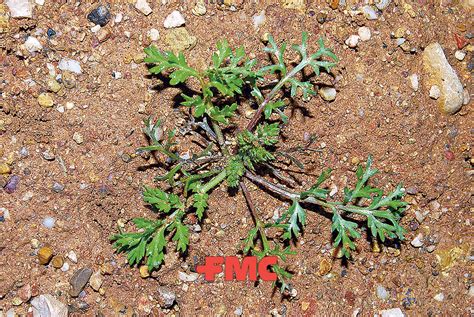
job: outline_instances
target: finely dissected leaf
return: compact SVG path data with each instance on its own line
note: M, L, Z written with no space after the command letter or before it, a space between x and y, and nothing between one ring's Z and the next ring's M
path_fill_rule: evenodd
M265 106L264 111L264 115L265 119L269 119L273 112L277 112L280 116L283 122L283 123L287 124L288 118L281 110L281 108L285 106L285 104L282 100L278 100L274 102L270 102Z
M148 256L147 264L149 271L160 266L164 259L164 249L166 245L166 241L165 234L166 227L164 225L155 235L147 247L147 258Z
M208 205L208 203L207 203L209 195L205 193L197 193L193 194L193 201L194 199L193 207L197 208L196 209L196 213L199 219L202 219L204 212Z
M374 176L379 170L371 168L372 162L372 157L373 156L369 155L366 166L364 170L360 164L356 172L358 180L356 186L354 190L350 190L346 188L344 189L345 195L344 202L347 203L352 201L357 198L370 198L371 194L375 193L380 194L381 192L380 190L366 185L370 177Z
M192 97L190 97L184 94L180 95L186 100L182 102L181 101L181 105L189 107L194 107L194 117L198 118L202 116L205 112L207 108L206 105L203 100L199 95Z
M160 211L166 213L170 212L173 209L184 209L184 204L180 200L180 199L177 195L165 193L165 192L158 188L151 188L145 187L145 192L144 190L143 197L144 201L150 204L156 208Z
M230 105L226 105L224 108L220 109L216 107L211 110L209 114L212 119L216 121L224 124L228 123L228 118L232 117L234 114L237 108L237 103L234 103Z
M177 241L177 250L183 253L185 252L189 243L189 230L187 226L183 225L180 221L176 221L175 224L175 228L176 230L174 235L172 239L173 241Z
M289 209L287 213L285 214L285 218L289 217L287 224L286 231L283 235L283 238L288 240L299 235L301 229L299 225L303 228L306 224L306 212L300 205L297 200L294 200L292 205Z
M352 239L356 239L360 238L360 234L357 230L357 223L343 219L339 213L335 211L332 220L333 222L332 227L332 231L337 234L334 240L334 248L341 246L344 257L350 257L350 250L355 250L355 245Z
M323 189L318 187L327 179L328 179L332 171L332 168L328 168L322 172L317 181L315 185L314 185L307 191L301 193L300 196L301 199L304 199L308 197L313 197L321 199L326 199L329 192L327 189Z
M170 83L172 85L176 85L180 83L184 82L190 77L198 77L199 73L194 69L187 65L184 55L180 52L177 56L171 52L161 53L154 45L144 49L147 56L144 60L146 63L153 64L157 65L149 69L150 73L155 74L160 73L165 70L173 70L169 76L171 78Z

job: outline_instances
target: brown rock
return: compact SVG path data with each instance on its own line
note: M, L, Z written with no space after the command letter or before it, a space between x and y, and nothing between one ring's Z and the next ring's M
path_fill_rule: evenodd
M47 265L50 261L53 256L53 251L50 247L46 246L39 249L38 254L39 263L42 265Z
M51 262L53 267L59 269L63 266L64 262L64 258L62 256L58 255L59 256L54 256Z
M332 265L331 261L326 258L323 258L320 263L319 268L318 274L319 276L323 276L327 274L331 271L332 267Z
M77 297L84 288L89 281L90 278L92 274L93 273L91 269L87 268L81 268L74 273L70 280L71 290L70 288L69 294L73 297Z

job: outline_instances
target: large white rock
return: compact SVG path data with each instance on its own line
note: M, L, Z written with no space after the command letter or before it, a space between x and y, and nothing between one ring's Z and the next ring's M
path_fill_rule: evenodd
M11 17L16 18L20 18L24 17L31 18L32 16L33 10L33 6L30 0L6 0L5 4L9 7Z
M164 21L164 27L169 29L170 28L175 28L181 26L185 24L185 20L181 13L179 11L175 10L169 14Z
M428 76L424 76L426 81L426 87L438 86L441 92L440 98L437 100L441 111L448 114L454 114L463 106L463 87L456 73L447 60L440 44L438 43L432 43L426 47L423 53L423 67Z
M31 302L33 309L33 317L68 317L68 308L66 305L59 301L51 295L45 294L34 298Z

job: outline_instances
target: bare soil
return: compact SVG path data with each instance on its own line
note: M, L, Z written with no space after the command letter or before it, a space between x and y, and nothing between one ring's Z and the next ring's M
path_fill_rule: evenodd
M273 311L289 316L350 315L356 310L367 317L384 309L399 307L407 315L470 316L473 298L467 295L472 282L472 262L468 259L472 251L472 101L453 116L442 114L423 83L421 52L430 42L439 42L464 85L472 91L472 74L466 66L473 61L470 51L462 62L453 57L457 47L454 34L463 37L472 30L472 13L458 5L447 6L412 3L417 16L411 19L401 4L391 3L378 20L370 21L360 15L352 16L343 10L333 10L325 3L309 0L304 13L276 5L245 3L234 11L209 3L205 17L193 16L191 1L162 5L153 0L153 14L145 16L129 4L111 2L112 21L105 27L111 36L98 45L86 16L98 3L47 1L43 7L36 7L34 19L10 19L10 29L2 35L2 99L0 118L5 128L0 133L0 154L3 163L13 154L11 175L3 175L3 184L12 174L20 177L19 185L12 195L0 189L0 207L8 209L9 217L0 223L0 309L7 312L22 285L33 285L37 294L51 294L70 307L71 315L99 316L232 315L239 306L245 315L268 315ZM360 240L352 261L344 262L333 257L331 246L330 219L322 213L310 212L305 234L294 247L299 253L287 262L295 274L291 282L298 295L293 298L285 298L268 283L234 282L205 282L202 277L184 287L178 276L179 271L190 272L194 259L209 255L235 255L252 223L242 194L229 196L224 186L213 191L206 219L199 234L192 234L189 255L184 260L169 249L164 266L150 278L142 279L137 269L128 267L124 254L116 254L109 240L121 221L130 229L129 219L153 216L143 203L140 195L143 184L152 185L154 176L163 172L153 159L133 155L136 148L147 143L141 129L143 119L151 115L162 117L168 130L179 123L180 112L174 108L174 98L181 91L147 75L146 64L130 62L150 43L146 35L148 29L157 28L162 35L155 45L165 50L163 20L174 9L178 9L186 16L186 29L197 38L197 45L184 53L190 63L199 67L207 64L218 39L226 38L233 47L242 45L262 61L266 59L261 38L266 31L277 39L297 44L303 30L310 32L313 49L320 35L342 60L332 74L313 79L317 85L334 85L337 90L336 101L327 103L318 96L305 103L297 98L288 110L292 121L284 131L284 147L302 145L305 131L315 135L317 146L325 145L322 152L298 157L307 165L307 175L293 173L307 187L323 168L332 167L335 173L329 183L338 187L340 196L345 185L354 181L356 164L372 154L381 173L374 180L379 186L389 188L401 181L412 192L406 198L411 204L402 222L407 229L407 239L399 246L386 244L374 251L369 241ZM76 75L76 86L54 95L55 107L43 108L37 102L38 95L47 90L48 63L56 65L63 56L81 60L83 75ZM70 277L78 268L87 267L97 271L105 264L113 267L109 275L104 275L103 295L86 286L84 298L74 299L68 295ZM39 264L32 239L64 256L72 249L78 256L78 264L65 259L71 266L67 272ZM259 211L269 219L284 203L251 186ZM372 30L372 38L352 50L344 46L345 39L364 25ZM42 53L33 56L17 52L27 35L35 35L43 45ZM168 286L177 296L175 307L170 310L160 308L158 286ZM404 52L390 37L401 26L411 32L406 37L417 53ZM436 255L457 247L463 251L448 270L441 266ZM414 249L409 242L421 232L436 247L433 253L428 252L426 246ZM266 21L258 30L253 27L252 16L265 9ZM320 277L318 271L322 260L332 263L331 273ZM414 92L407 77L415 73L420 76L420 89ZM391 294L387 300L377 298L376 289L379 284ZM430 212L420 225L415 219L415 210ZM52 230L42 226L45 216L57 220ZM31 305L24 303L15 308L17 314L26 314ZM76 106L61 113L55 109L71 101ZM321 25L317 20L318 12L327 11L327 21ZM49 27L57 32L52 44L45 35ZM117 24L112 23L114 15L120 12L127 18ZM84 141L79 145L72 139L75 132L82 134ZM56 181L65 187L57 194L51 187ZM55 160L44 160L44 151L54 154ZM432 298L439 293L445 294L441 303ZM122 79L113 79L114 70L122 73ZM23 146L30 153L26 157L19 154ZM138 111L140 103L145 105L145 111Z

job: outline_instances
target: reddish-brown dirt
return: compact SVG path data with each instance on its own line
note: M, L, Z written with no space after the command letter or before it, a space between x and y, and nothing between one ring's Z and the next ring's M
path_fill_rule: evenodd
M71 315L110 316L182 315L187 316L232 315L239 306L245 315L283 315L292 316L351 315L357 310L361 316L371 316L384 309L399 308L407 315L466 316L471 315L472 301L469 292L472 281L472 101L454 115L441 114L424 83L421 54L428 43L439 42L462 83L472 92L472 44L466 48L467 55L462 62L453 57L457 48L454 34L464 38L472 31L472 13L460 5L412 4L417 15L414 19L404 12L401 0L390 4L378 20L369 21L361 15L353 16L343 9L333 10L325 3L309 0L304 13L277 5L245 3L234 11L210 3L204 16L193 16L191 1L160 5L158 1L151 1L154 11L147 17L130 5L111 1L112 20L106 27L111 37L97 45L86 16L98 3L46 1L45 6L36 7L33 19L10 19L9 29L2 36L0 163L11 160L12 173L3 175L2 186L12 174L20 177L17 189L10 194L0 189L0 207L10 215L0 223L0 317L13 307L17 314L26 314L31 304L12 305L23 285L32 285L37 294L50 294L70 306ZM297 178L308 187L323 168L332 167L334 172L329 184L338 186L340 196L343 187L354 182L356 164L372 154L381 173L373 180L379 187L389 189L399 182L412 189L406 199L411 205L402 221L407 233L399 251L384 245L375 253L368 241L361 239L351 261L343 263L331 253L331 220L318 213L310 212L304 235L293 248L299 253L287 262L295 274L291 282L298 295L293 298L284 298L266 282L205 282L202 277L192 283L182 283L177 276L179 271L188 272L195 256L234 255L241 249L240 241L251 227L251 219L243 195L229 196L224 185L212 192L209 209L200 234L192 234L189 254L184 260L170 247L163 267L150 278L142 279L137 269L128 267L124 254L116 254L108 238L118 230L118 221L126 223L133 218L153 216L142 202L140 193L144 184L153 185L153 177L165 170L149 166L155 162L138 156L125 163L124 155L147 143L141 131L143 119L150 115L162 118L168 130L179 122L180 112L173 110L173 98L181 91L177 87L160 89L160 80L147 76L146 64L130 62L149 44L146 34L150 28L158 28L162 37L154 44L165 50L163 20L174 9L179 9L186 17L186 29L197 38L197 46L184 52L190 64L201 68L207 64L217 41L224 38L234 47L241 45L263 62L266 58L260 38L268 31L278 40L297 44L303 30L309 31L312 50L321 34L341 59L333 74L314 78L315 84L334 85L337 90L336 101L328 103L317 96L307 103L298 98L288 110L292 120L284 130L284 147L302 145L304 131L317 136L315 145L326 144L321 152L299 157L306 165L308 175L298 174ZM52 93L55 104L52 108L41 107L37 101L38 94L47 91L48 63L56 65L63 56L81 60L83 75L77 75L75 88L64 88L64 95ZM75 300L68 295L70 277L77 269L86 267L96 271L105 265L111 266L111 274L103 276L102 294L86 286L84 297ZM78 255L78 264L66 259L70 266L67 272L39 264L31 239L37 239L40 246L49 245L57 255L65 255L72 250ZM258 210L268 219L285 204L250 185ZM352 50L344 46L345 39L364 25L372 30L372 38ZM18 52L27 35L36 35L44 49L34 56ZM401 26L411 32L406 36L416 53L407 53L397 46L391 36ZM160 308L159 286L168 286L177 296L175 306L169 310ZM435 247L433 252L411 246L410 241L421 232ZM436 255L453 249L459 253L448 270L441 266ZM265 9L266 22L257 30L253 27L252 16ZM420 77L420 89L414 93L407 76L415 73ZM331 273L324 276L317 275L322 260L332 263ZM377 297L376 289L380 284L390 293L386 301ZM43 226L44 217L53 217L56 221L52 230ZM415 219L415 210L428 213L421 225ZM46 40L48 27L58 32L53 42ZM327 11L327 21L321 25L317 20L320 10ZM113 18L120 11L127 18L115 25ZM61 113L56 108L74 102L74 107ZM84 137L80 145L72 139L76 131ZM52 189L55 182L65 186L58 194ZM43 158L45 150L55 155L54 161ZM114 70L122 73L122 79L113 79ZM445 296L441 302L433 298L440 292ZM24 147L30 154L19 155Z

